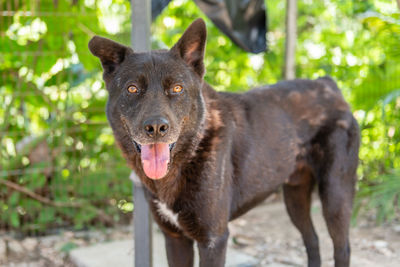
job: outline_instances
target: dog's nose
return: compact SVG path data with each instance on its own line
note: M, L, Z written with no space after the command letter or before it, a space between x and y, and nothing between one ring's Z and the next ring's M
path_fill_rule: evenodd
M169 123L167 119L162 117L156 117L146 120L143 124L143 125L145 132L148 136L153 138L158 136L162 136L161 137L166 135L169 129Z

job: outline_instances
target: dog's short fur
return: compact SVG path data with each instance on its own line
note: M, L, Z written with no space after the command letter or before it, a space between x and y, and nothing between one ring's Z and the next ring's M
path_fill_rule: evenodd
M94 37L89 44L90 51L100 59L104 70L104 78L109 95L107 106L107 116L118 144L132 169L136 172L145 186L154 218L165 235L169 266L193 266L193 241L198 243L201 267L224 266L228 234L228 222L245 213L282 186L287 210L291 219L302 235L307 252L309 266L320 266L318 239L313 227L310 216L311 193L314 185L318 185L324 215L334 246L335 266L348 266L350 254L349 236L349 223L356 180L356 170L358 161L359 131L357 123L335 82L330 78L326 77L315 80L297 80L280 82L274 85L257 88L243 94L217 92L203 81L204 69L203 59L206 39L205 23L200 18L190 26L171 50L159 50L146 53L134 53L132 49L101 37ZM146 175L141 158L143 145L170 144L170 155L168 169L163 178L158 177L151 179ZM145 121L151 119L157 134L149 134ZM184 89L180 92L172 91L177 84ZM158 135L160 121L166 122ZM138 90L130 92L126 89L131 85Z

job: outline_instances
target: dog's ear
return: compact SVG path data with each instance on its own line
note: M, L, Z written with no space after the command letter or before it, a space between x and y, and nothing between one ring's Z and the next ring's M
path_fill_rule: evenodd
M203 61L205 49L206 39L207 32L205 23L203 19L197 19L190 25L176 44L172 47L171 51L179 56L202 78L204 74L204 65Z
M124 60L126 56L133 53L132 49L126 46L120 44L109 39L98 36L94 36L90 41L88 45L89 49L93 55L99 58L102 64L105 74L110 74L114 72L117 68Z

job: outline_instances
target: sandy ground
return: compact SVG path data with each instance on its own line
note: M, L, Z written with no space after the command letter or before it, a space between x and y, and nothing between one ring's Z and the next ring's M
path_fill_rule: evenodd
M300 235L291 223L284 206L279 199L268 200L245 215L230 224L231 237L229 243L233 247L253 256L260 260L260 266L306 266L306 253ZM68 251L74 247L86 246L96 243L129 238L131 227L122 227L118 229L110 229L100 232L96 231L84 232L65 232L59 235L37 238L27 238L18 240L5 235L0 235L0 266L37 267L74 267L68 257ZM357 226L351 228L351 237L352 251L351 266L358 267L390 267L400 266L400 222L377 227L369 220L363 217L357 221ZM319 237L323 266L333 266L332 252L333 248L323 219L319 203L314 201L312 211L313 220Z

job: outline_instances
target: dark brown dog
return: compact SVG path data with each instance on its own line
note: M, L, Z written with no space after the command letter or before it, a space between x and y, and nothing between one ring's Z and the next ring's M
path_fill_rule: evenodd
M94 37L89 44L90 51L100 59L104 70L104 78L109 94L107 106L107 116L117 141L129 164L138 175L148 191L148 199L155 219L165 235L169 266L193 266L193 242L197 240L200 256L200 267L224 266L228 234L228 222L246 212L282 186L287 210L294 224L301 232L307 251L309 266L320 266L318 239L310 219L310 205L312 188L317 184L322 202L323 212L334 247L335 266L348 266L350 257L349 228L358 159L359 137L358 125L341 93L332 79L300 80L281 82L275 85L255 89L243 94L224 93L215 91L203 81L204 69L203 59L206 39L206 30L204 22L198 19L189 27L175 46L170 50L153 51L146 53L135 53L130 48L101 37Z

